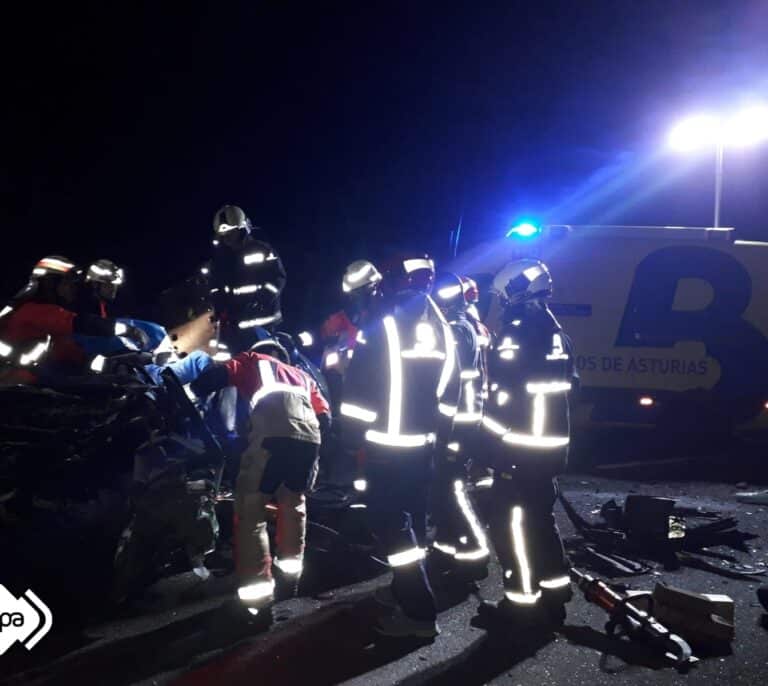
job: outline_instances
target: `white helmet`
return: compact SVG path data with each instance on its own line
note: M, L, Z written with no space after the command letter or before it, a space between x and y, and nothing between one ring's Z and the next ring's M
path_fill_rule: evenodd
M376 286L383 278L381 274L375 266L370 262L366 260L357 260L347 266L342 281L342 289L344 293L350 293L364 289L370 292L374 290Z
M249 234L253 226L245 213L240 207L232 205L224 205L216 212L213 222L214 233L219 237L227 234L233 231L239 232L244 230Z
M494 279L492 287L506 304L511 305L548 299L552 296L553 288L551 275L546 265L541 261L534 259L522 259L510 263L500 270Z

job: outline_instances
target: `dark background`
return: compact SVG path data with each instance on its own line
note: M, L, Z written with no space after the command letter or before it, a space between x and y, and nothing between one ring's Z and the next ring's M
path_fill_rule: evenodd
M530 2L496 3L179 3L25 3L24 8L4 6L0 32L3 72L0 112L0 224L4 241L0 286L7 297L23 284L34 261L54 252L81 261L106 256L127 266L127 301L148 305L158 291L194 271L209 254L212 213L224 202L241 204L282 253L289 273L286 311L289 329L328 312L338 291L341 268L351 260L397 246L429 249L440 258L447 248L449 234L463 214L462 247L502 234L511 223L526 216L555 223L711 224L714 153L684 158L664 151L666 132L679 115L734 107L752 98L768 98L768 3L763 1L641 0ZM768 144L754 150L727 152L723 224L735 226L743 237L768 239Z

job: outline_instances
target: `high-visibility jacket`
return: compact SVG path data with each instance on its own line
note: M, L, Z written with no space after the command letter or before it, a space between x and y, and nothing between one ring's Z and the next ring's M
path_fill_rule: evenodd
M217 247L210 268L210 293L218 315L224 317L235 326L242 330L270 326L280 321L280 295L286 283L286 273L280 258L269 243L249 237L235 248L222 244Z
M436 442L442 428L450 429L451 422L458 409L459 383L459 369L453 334L449 325L430 297L418 296L360 332L354 354L346 374L341 414L343 419L345 440L355 449L367 445L409 449L422 448Z
M528 461L544 460L548 466L556 466L567 457L569 434L568 394L573 376L573 356L561 327L546 305L529 304L510 311L510 315L498 334L489 356L490 393L484 411L483 425L486 430L497 437L509 451L512 462L517 459Z
M85 353L72 337L78 331L78 325L91 318L78 317L77 313L55 304L27 301L16 304L8 305L2 309L3 315L0 319L0 359L10 363L24 367L42 362L43 357L56 363L83 364L87 361Z
M317 444L321 443L320 425L317 417L323 415L330 416L330 408L314 380L300 369L283 363L273 357L253 352L243 352L224 363L227 370L229 385L236 387L241 400L248 403L251 411L251 442L260 445L262 439L272 437L292 438Z
M460 372L459 376L461 389L457 412L454 417L455 427L478 425L482 419L486 376L484 372L482 350L477 332L471 321L465 316L461 316L450 322L456 343Z

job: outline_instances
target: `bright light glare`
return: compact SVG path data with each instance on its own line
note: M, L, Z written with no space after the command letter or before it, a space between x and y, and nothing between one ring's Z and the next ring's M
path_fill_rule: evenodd
M507 238L512 237L519 237L528 238L534 236L539 232L539 228L530 222L524 222L510 228L506 235Z
M644 396L639 399L639 404L642 406L648 407L652 406L654 403L654 399L648 396Z
M673 128L670 133L668 142L672 149L683 152L695 150L704 147L717 145L721 135L721 122L717 117L701 115L685 119Z
M760 143L768 140L768 106L755 106L743 110L727 122L723 134L725 143L737 147L744 147Z

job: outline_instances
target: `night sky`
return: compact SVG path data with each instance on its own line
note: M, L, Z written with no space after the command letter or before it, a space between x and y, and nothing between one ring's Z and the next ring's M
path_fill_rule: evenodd
M130 300L146 306L157 291L193 272L209 254L212 214L222 202L241 204L281 252L289 273L286 318L296 326L329 311L344 263L399 246L445 253L449 233L463 215L462 247L501 234L516 219L527 217L554 223L711 224L714 153L685 158L664 151L666 132L681 114L734 107L751 99L768 99L768 4L763 0L674 0L471 3L366 3L184 3L27 3L13 11L4 6L1 33L4 95L0 109L0 221L6 243L0 287L7 297L23 284L34 261L48 252L82 261L106 256L127 266ZM736 226L743 237L768 239L768 146L726 155L723 224Z

